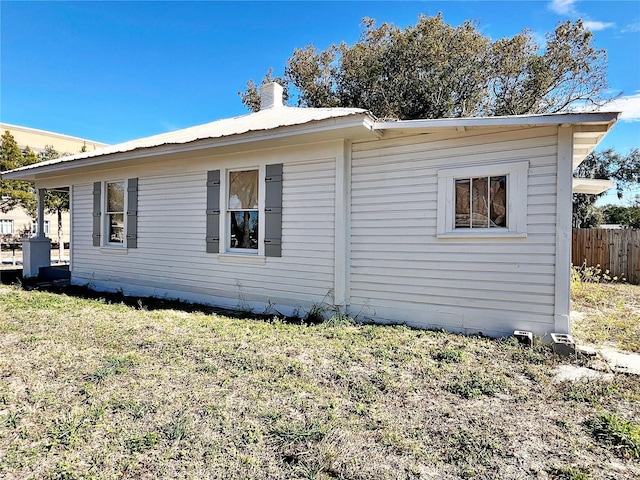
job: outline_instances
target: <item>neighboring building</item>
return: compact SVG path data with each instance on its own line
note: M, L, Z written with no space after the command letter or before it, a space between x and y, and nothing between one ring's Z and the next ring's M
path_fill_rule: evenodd
M0 123L0 134L9 131L16 141L21 149L27 146L36 153L43 151L47 145L52 146L59 154L75 154L83 151L90 152L109 145L107 144L57 133L8 124L4 123Z
M59 154L73 154L81 152L83 149L88 152L108 145L106 144L70 136L10 124L0 123L0 134L9 131L21 149L28 147L36 153L42 152L46 146L52 146ZM18 207L6 213L0 212L0 239L6 240L32 236L36 234L36 221L23 209ZM45 234L57 243L58 237L58 220L56 214L45 214ZM69 212L64 212L63 217L63 240L66 244L70 240Z
M618 113L588 113L380 122L365 110L346 108L294 108L282 106L281 86L263 85L261 111L27 167L5 174L7 178L34 181L38 188L70 187L72 204L71 283L136 295L150 295L289 314L329 304L357 318L380 322L404 322L414 326L499 336L526 329L537 334L570 332L569 307L572 171L615 124Z

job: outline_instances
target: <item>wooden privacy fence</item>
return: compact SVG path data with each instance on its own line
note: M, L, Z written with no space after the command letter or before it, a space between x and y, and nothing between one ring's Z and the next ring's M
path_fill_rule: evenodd
M624 277L628 283L640 284L640 230L634 229L574 229L572 237L572 265L580 265L586 262L587 267L599 265L603 271L609 270L611 276Z

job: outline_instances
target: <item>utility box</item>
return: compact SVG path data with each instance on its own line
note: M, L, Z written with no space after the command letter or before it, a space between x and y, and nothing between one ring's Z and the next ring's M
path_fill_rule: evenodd
M552 333L551 334L554 353L558 355L565 356L576 356L576 345L574 340L572 336L568 334Z

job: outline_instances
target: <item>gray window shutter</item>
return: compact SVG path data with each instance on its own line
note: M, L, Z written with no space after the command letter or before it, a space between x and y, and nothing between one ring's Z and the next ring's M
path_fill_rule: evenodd
M265 256L272 257L282 257L281 247L282 227L282 184L283 164L273 164L271 165L266 165L265 186Z
M207 171L207 199L206 222L206 253L219 253L220 247L219 231L220 213L220 170Z
M102 203L101 199L102 187L102 182L95 182L93 186L93 231L92 229L93 246L100 246L101 242L100 236L101 228L101 209Z
M126 236L127 240L126 245L127 248L137 248L137 231L138 187L138 178L128 178L127 193L126 231Z

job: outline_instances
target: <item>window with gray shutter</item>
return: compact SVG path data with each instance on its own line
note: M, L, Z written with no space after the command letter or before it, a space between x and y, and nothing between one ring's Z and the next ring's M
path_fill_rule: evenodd
M220 219L220 170L207 171L207 198L206 221L206 253L219 253L220 247L219 231Z
M102 182L95 182L93 186L93 229L92 234L93 242L93 246L100 246L101 242L100 234L101 230L101 204Z
M127 193L126 231L126 237L127 239L126 248L137 248L137 220L138 186L138 178L128 178Z
M282 184L283 164L273 164L271 165L266 165L265 184L265 256L270 257L282 257L281 247L282 227Z

